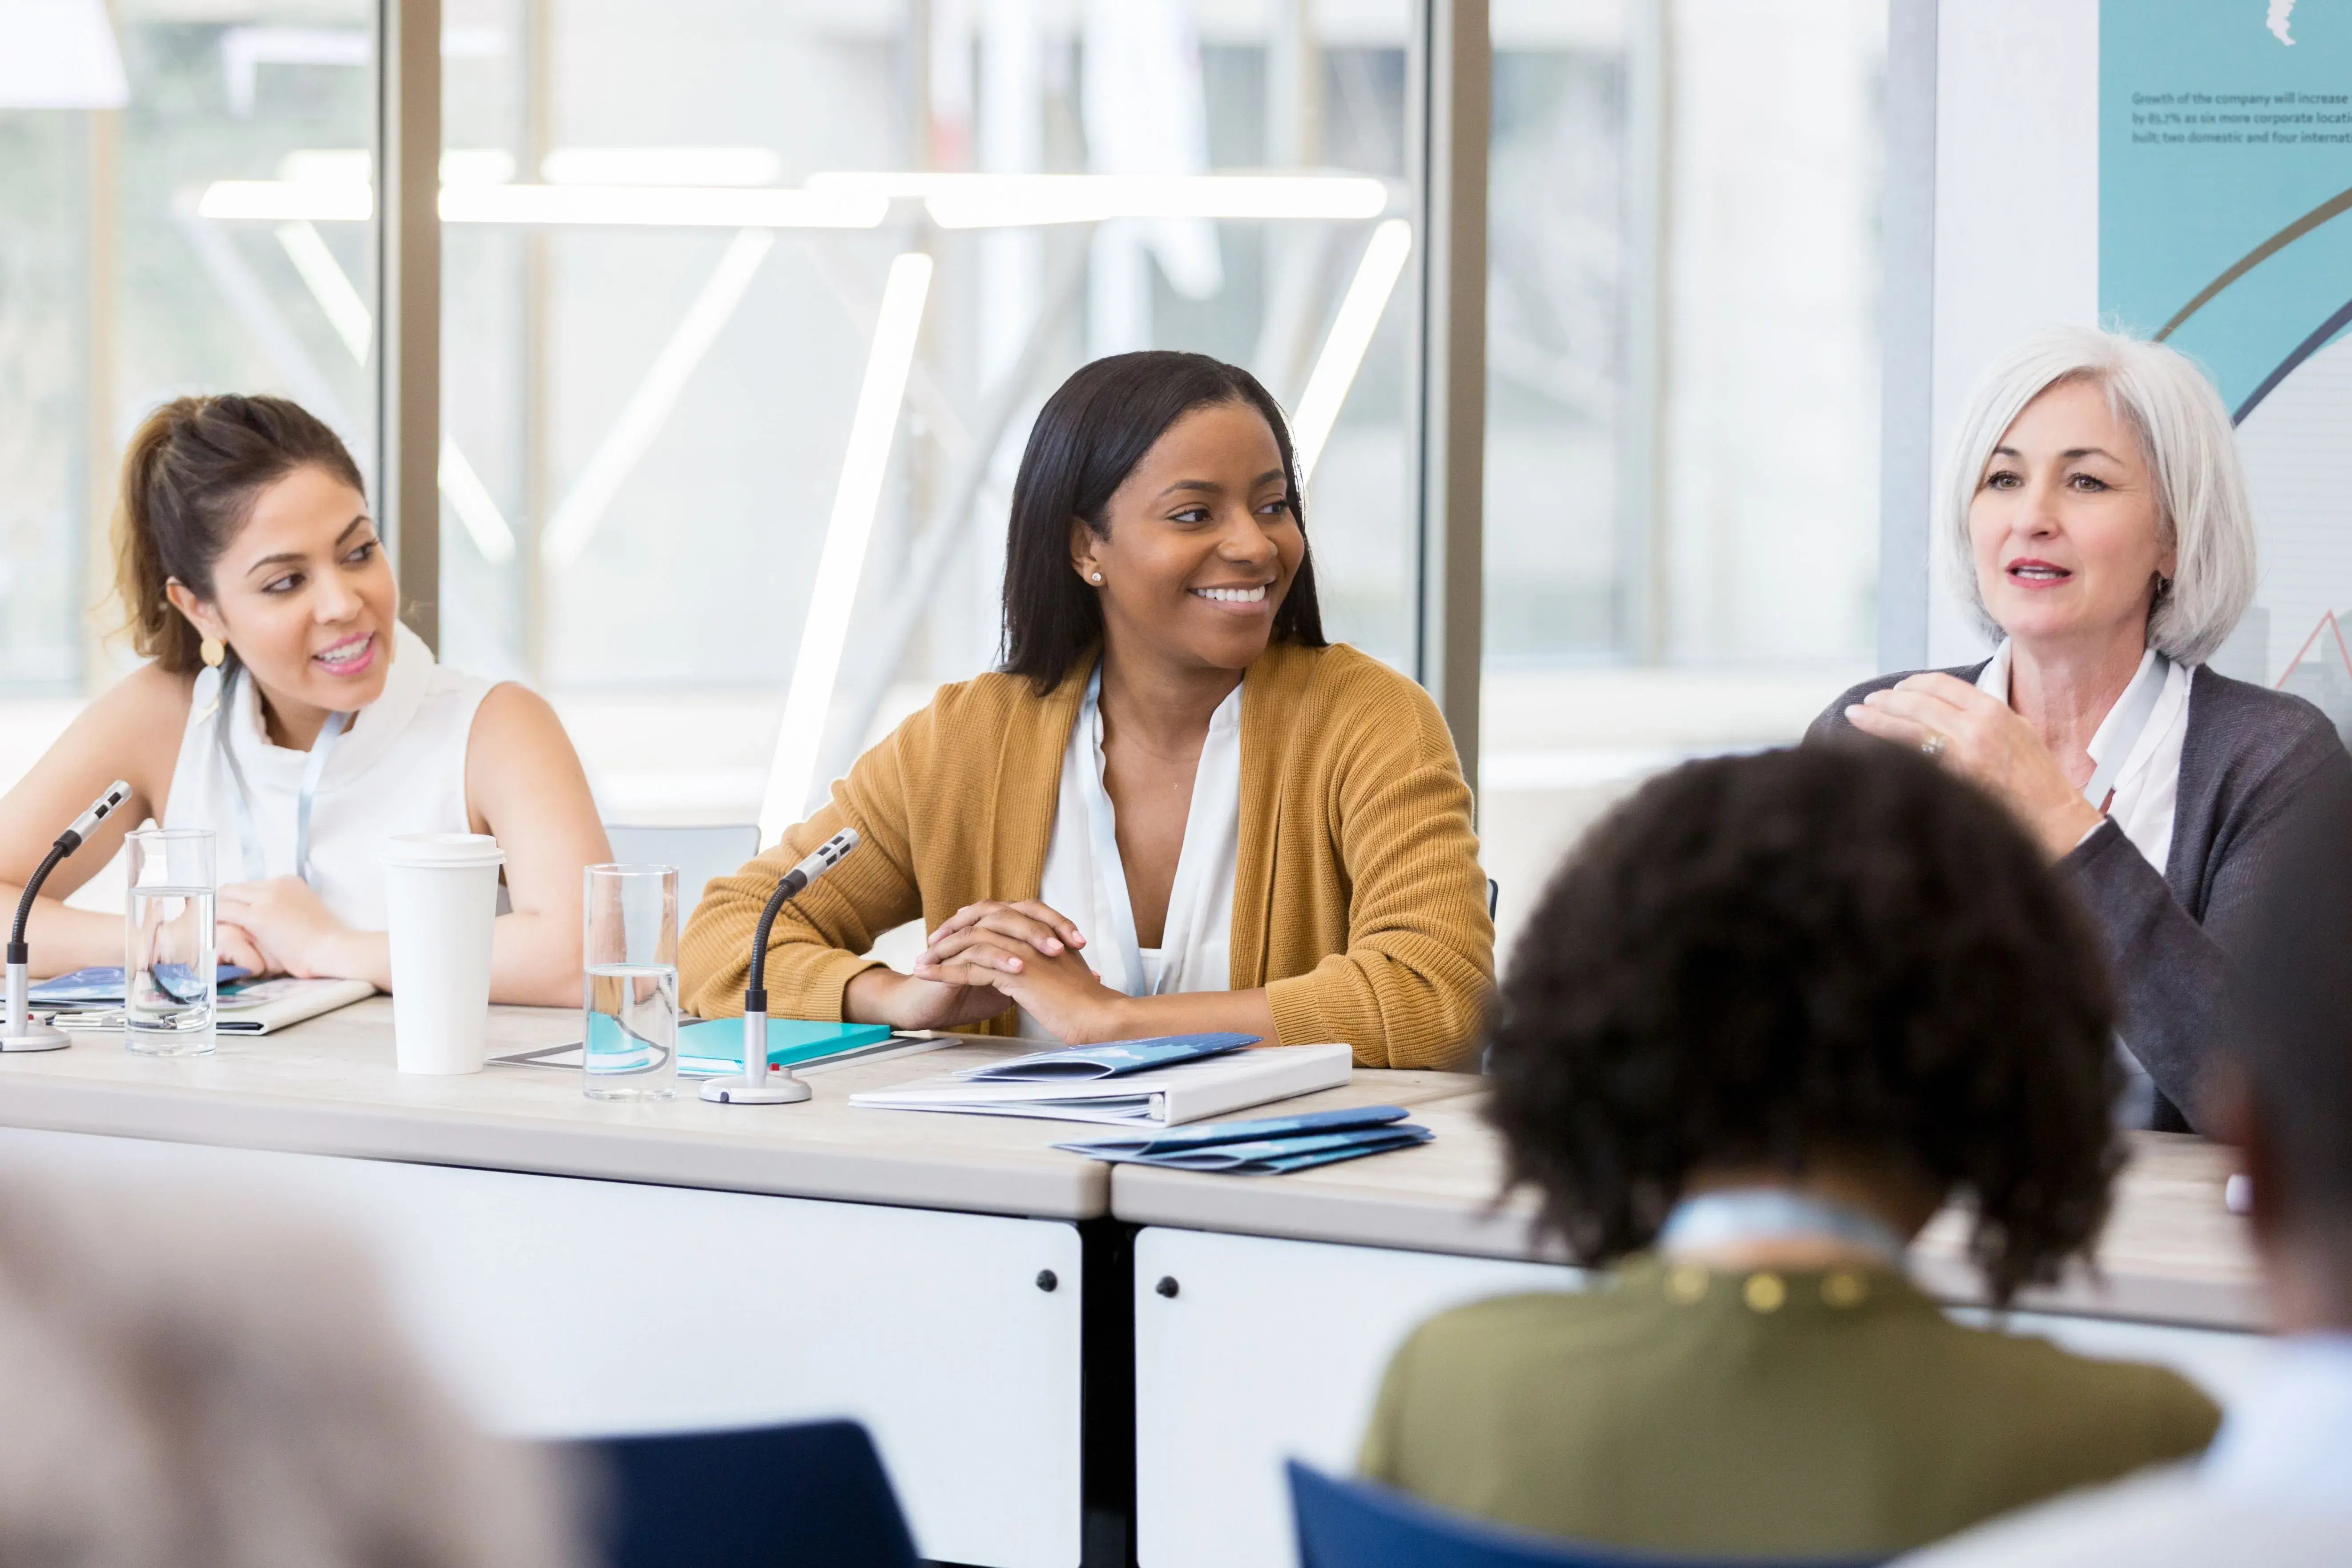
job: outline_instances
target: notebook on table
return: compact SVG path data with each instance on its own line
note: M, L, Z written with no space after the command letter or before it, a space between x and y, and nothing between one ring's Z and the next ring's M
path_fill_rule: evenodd
M1110 1163L1132 1163L1164 1168L1232 1174L1277 1174L1415 1146L1435 1137L1430 1130L1406 1121L1410 1113L1401 1106L1376 1106L1200 1125L1176 1131L1058 1143L1054 1147Z
M1174 1126L1347 1084L1352 1067L1353 1048L1342 1043L1253 1049L1227 1045L1196 1050L1193 1056L1167 1066L1123 1068L1112 1073L1076 1078L1055 1072L1042 1078L1015 1071L1034 1057L992 1065L984 1078L971 1068L888 1089L852 1094L851 1105L873 1109L937 1111L1073 1121L1143 1128ZM1070 1052L1041 1053L1066 1058Z
M215 1030L222 1035L266 1035L377 994L374 986L367 981L348 979L300 979L283 976L222 985L216 998ZM120 1031L125 1025L119 994L111 1005L85 1005L58 1011L50 1021L68 1033Z

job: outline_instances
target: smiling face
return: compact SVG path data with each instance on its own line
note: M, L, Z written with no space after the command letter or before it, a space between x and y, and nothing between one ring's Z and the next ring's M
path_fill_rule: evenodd
M168 586L173 602L203 634L233 647L275 709L349 712L381 696L390 661L397 609L397 588L362 494L319 468L297 468L259 493L247 520L217 559L208 598L175 580Z
M1073 520L1071 565L1101 599L1108 639L1118 647L1197 668L1242 670L1265 651L1278 611L1305 558L1306 542L1292 504L1279 447L1265 417L1252 405L1235 400L1195 408L1171 424L1127 477L1107 505L1108 534L1097 534L1081 520Z
M2021 644L2051 647L2144 639L2157 578L2175 575L2177 549L2161 536L2161 512L2153 476L2137 432L2112 409L2103 385L2079 378L2054 385L2035 397L2005 432L1979 478L1969 513L1970 546L1979 591L1990 617Z

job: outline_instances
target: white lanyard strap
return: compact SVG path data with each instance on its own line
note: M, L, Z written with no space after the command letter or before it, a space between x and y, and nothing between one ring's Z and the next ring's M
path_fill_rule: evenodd
M2172 663L2161 652L2156 653L2120 699L2113 714L2114 725L2105 752L2083 790L2084 799L2105 813L2117 778L2150 720L2166 684Z
M236 711L236 680L245 673L240 668L223 684L221 700L215 719L217 743L234 787L231 804L236 815L247 880L263 880L268 875L249 787L233 743L231 730ZM313 801L330 755L352 720L349 714L331 711L309 752L297 799L294 875L307 882L310 877L310 850Z

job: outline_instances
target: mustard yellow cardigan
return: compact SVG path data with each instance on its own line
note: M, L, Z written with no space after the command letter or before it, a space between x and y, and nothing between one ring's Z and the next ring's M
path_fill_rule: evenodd
M1492 983L1494 939L1466 787L1446 724L1429 696L1407 678L1344 644L1313 649L1277 642L1244 672L1241 724L1242 797L1230 954L1232 989L1267 988L1281 1045L1346 1041L1360 1066L1465 1068ZM877 963L863 957L879 934L919 916L929 931L971 902L1037 897L1055 815L1062 762L1093 663L1091 656L1042 698L1022 679L993 673L940 689L931 702L859 759L823 808L738 874L711 881L680 942L683 1004L704 1017L740 1014L756 918L781 873L845 826L856 828L862 847L783 911L772 930L765 981L775 1016L839 1019L848 981ZM1012 1033L1011 1006L988 1029Z

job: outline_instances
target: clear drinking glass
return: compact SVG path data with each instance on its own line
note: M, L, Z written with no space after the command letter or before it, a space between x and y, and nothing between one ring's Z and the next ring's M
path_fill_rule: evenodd
M678 900L678 871L672 866L596 865L584 870L583 935L584 991L583 1023L584 1094L602 1100L660 1100L671 1097L677 1078Z
M216 1006L215 836L203 829L148 829L129 833L124 1024L125 1046L135 1053L165 1056L205 1054L215 1050Z

